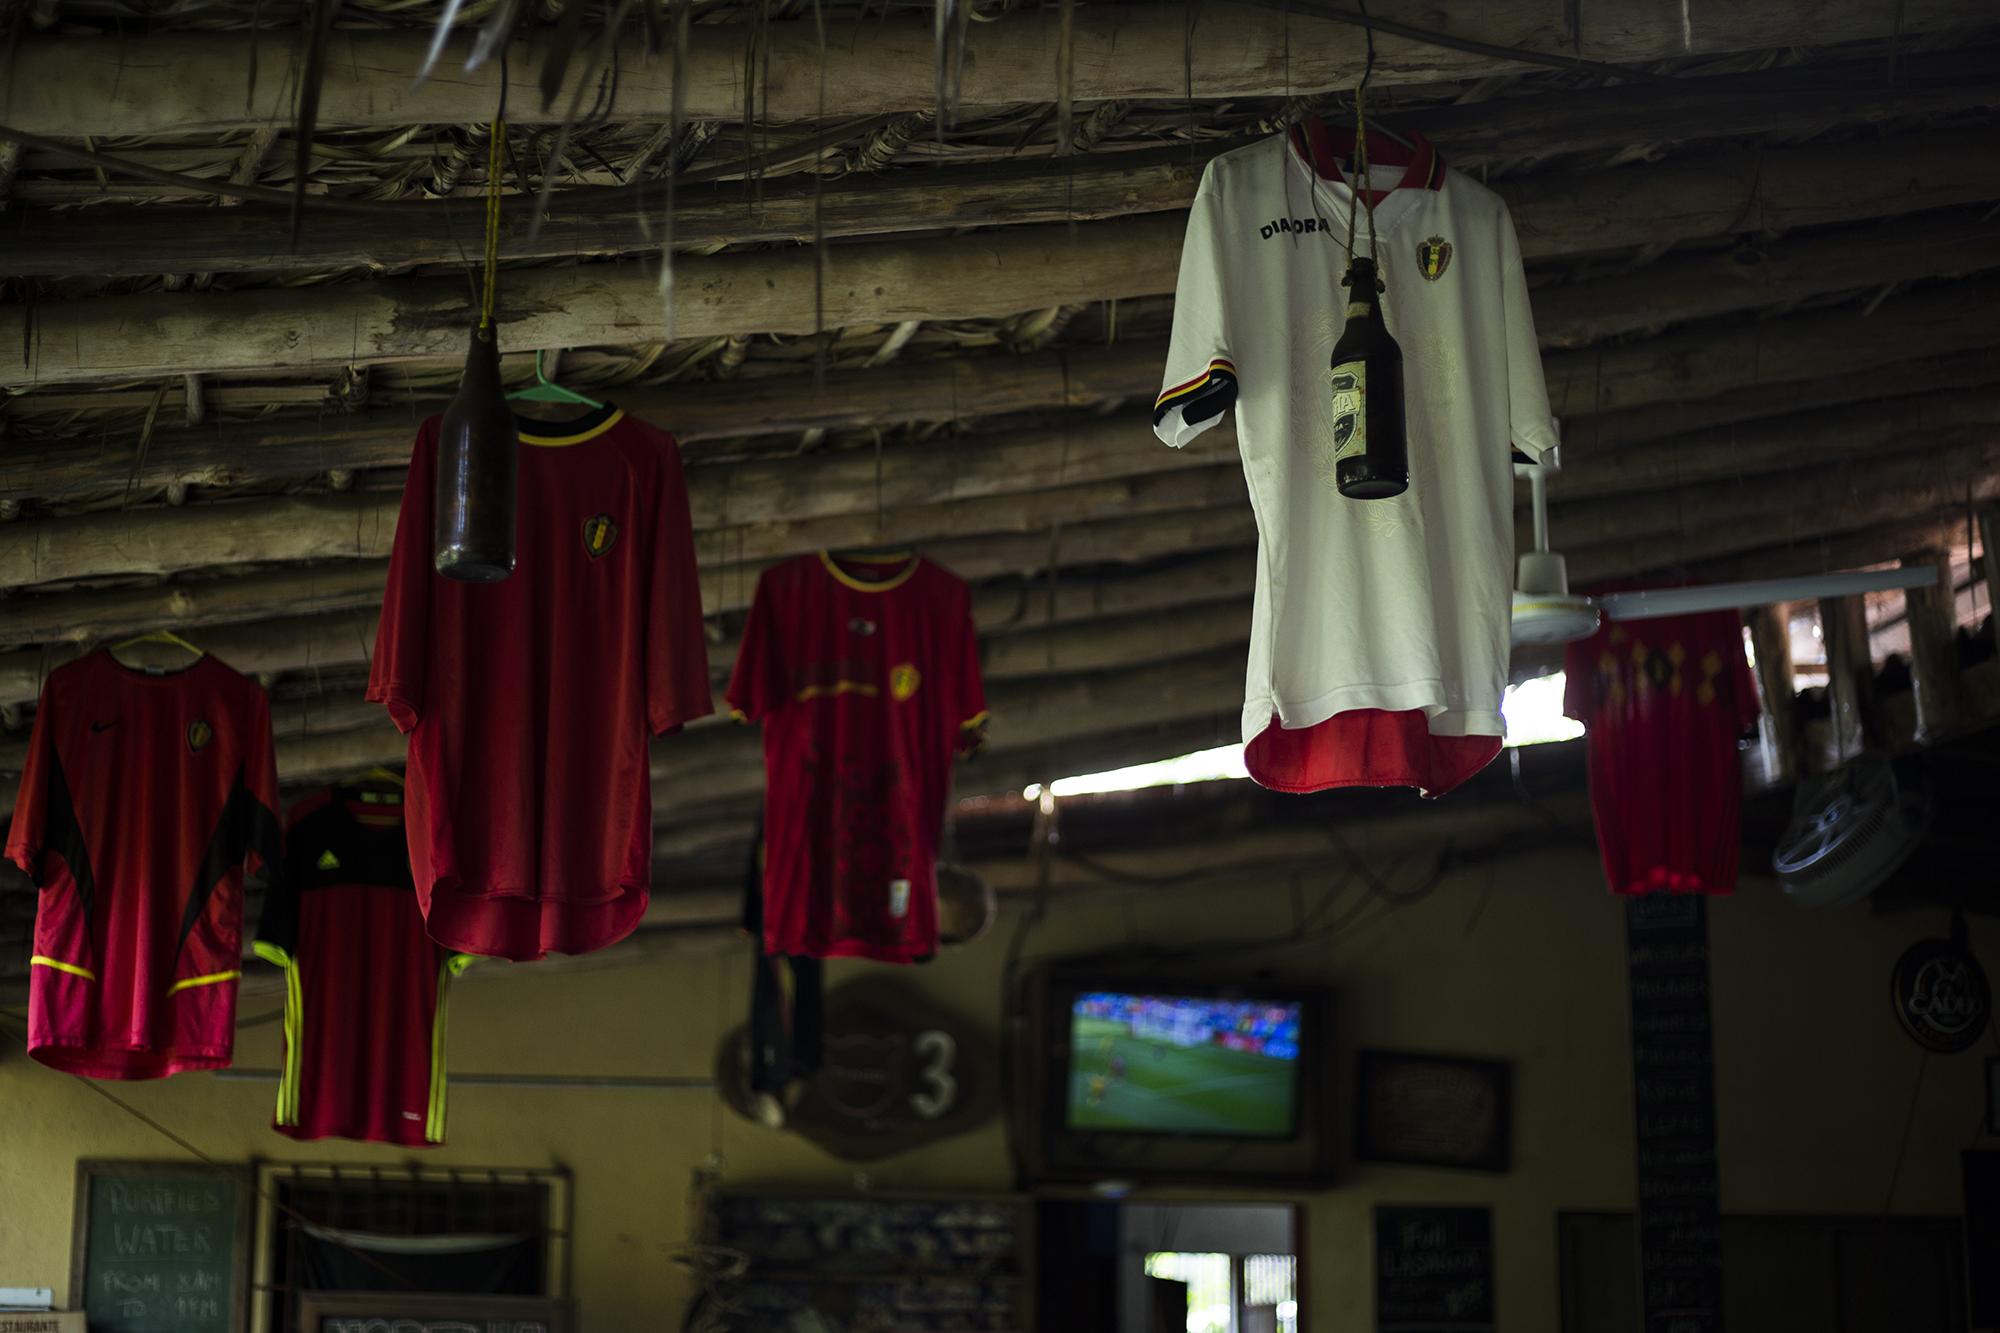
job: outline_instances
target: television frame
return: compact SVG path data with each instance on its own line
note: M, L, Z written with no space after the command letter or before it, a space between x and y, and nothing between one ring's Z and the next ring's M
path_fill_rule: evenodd
M1024 986L1023 1040L1014 1049L1018 1099L1013 1109L1021 1139L1022 1175L1034 1182L1279 1186L1291 1189L1331 1184L1339 1146L1334 1123L1335 1048L1330 993L1323 987L1277 980L1243 980L1184 974L1163 976L1128 965L1058 965L1030 975ZM1286 1137L1147 1129L1098 1129L1071 1125L1069 1115L1074 1003L1079 995L1094 992L1299 1004L1301 1017L1292 1133Z

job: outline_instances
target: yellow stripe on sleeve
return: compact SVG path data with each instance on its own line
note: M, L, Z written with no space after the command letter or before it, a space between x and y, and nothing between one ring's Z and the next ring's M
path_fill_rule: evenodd
M98 979L94 972L86 968L42 955L32 955L30 959L31 966L42 966L74 975L93 982Z
M240 969L186 978L174 982L167 990L167 995L173 995L187 989L206 986L234 980L240 977L241 973Z

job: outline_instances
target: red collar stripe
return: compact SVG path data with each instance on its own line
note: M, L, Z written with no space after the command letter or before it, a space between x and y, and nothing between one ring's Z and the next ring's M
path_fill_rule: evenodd
M1406 167L1403 177L1395 188L1439 190L1444 182L1444 164L1427 138L1412 130L1409 147L1375 130L1366 135L1370 164ZM1353 153L1355 135L1351 128L1330 128L1321 117L1312 116L1292 128L1289 135L1292 148L1323 179L1349 184L1342 165ZM1367 189L1356 192L1366 195L1368 203L1379 204L1391 192Z

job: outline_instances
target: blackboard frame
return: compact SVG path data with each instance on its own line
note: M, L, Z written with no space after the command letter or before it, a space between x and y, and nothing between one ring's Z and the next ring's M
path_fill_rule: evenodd
M575 1326L571 1302L560 1297L508 1296L397 1292L377 1293L355 1292L313 1292L300 1295L300 1326L304 1333L319 1333L323 1317L382 1315L386 1309L402 1316L420 1318L523 1319L545 1319L552 1333L570 1333Z
M128 1176L222 1176L232 1181L236 1187L231 1293L231 1329L247 1329L252 1235L252 1198L256 1184L249 1166L217 1166L180 1160L94 1158L77 1161L74 1193L69 1302L72 1309L86 1309L88 1292L91 1183L97 1174Z

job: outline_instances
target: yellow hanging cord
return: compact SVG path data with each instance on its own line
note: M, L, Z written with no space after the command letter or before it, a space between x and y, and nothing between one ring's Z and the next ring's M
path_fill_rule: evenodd
M484 258L484 280L480 330L483 335L493 329L495 305L500 232L500 195L503 172L506 128L504 119L496 118L490 127L487 169L487 199Z

